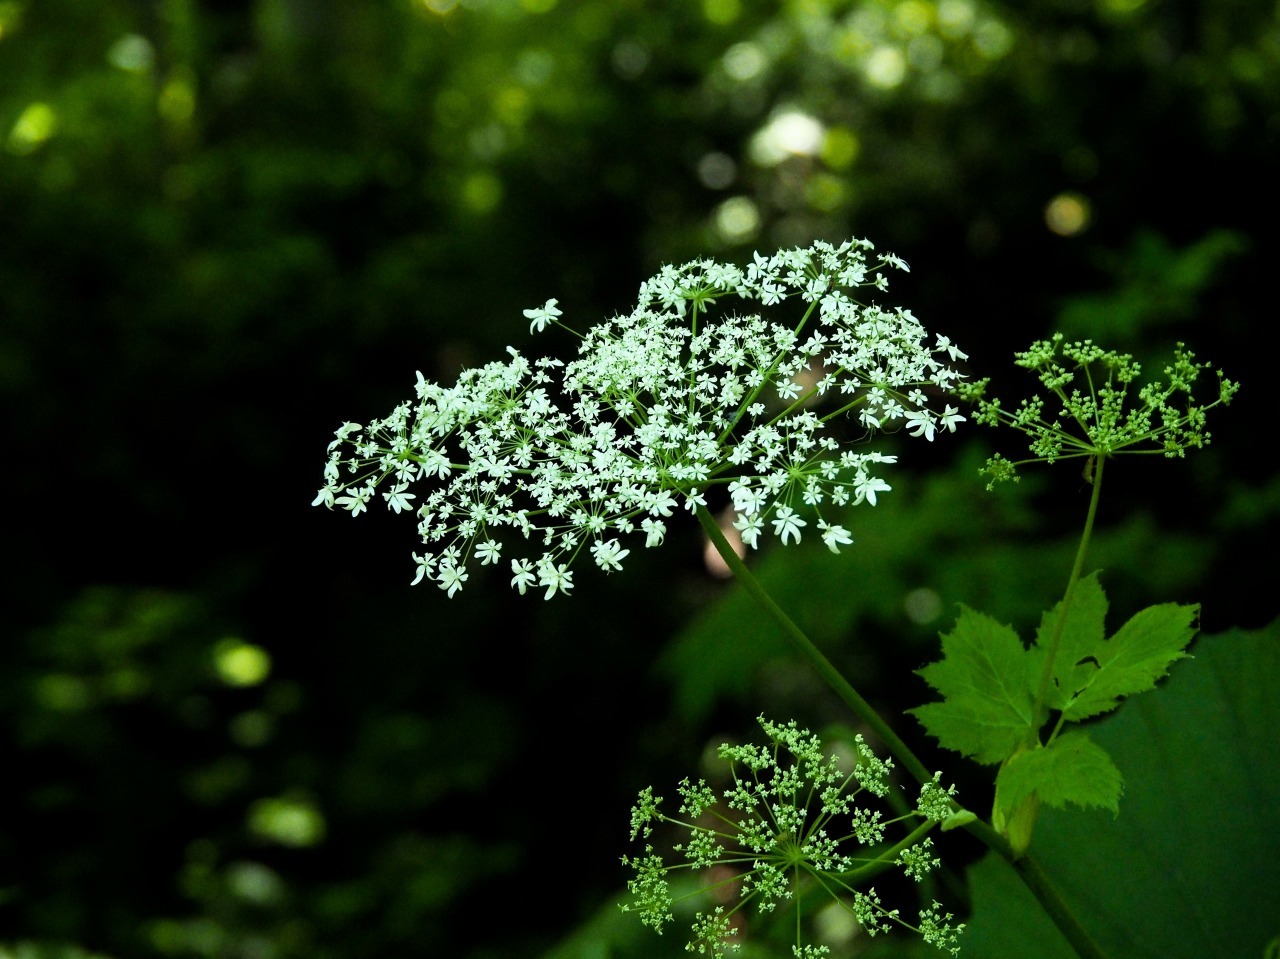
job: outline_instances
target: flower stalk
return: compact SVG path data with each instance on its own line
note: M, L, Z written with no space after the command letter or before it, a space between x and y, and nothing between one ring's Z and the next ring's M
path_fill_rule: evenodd
M732 548L715 520L705 507L698 507L696 515L706 534L736 579L767 615L775 622L792 645L811 665L826 683L885 746L893 757L921 784L932 780L933 776L903 741L842 674L771 597Z

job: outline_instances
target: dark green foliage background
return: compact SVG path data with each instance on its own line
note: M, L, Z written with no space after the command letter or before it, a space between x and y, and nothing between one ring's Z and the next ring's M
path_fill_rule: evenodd
M1270 452L1276 169L1280 168L1280 14L1273 2L814 0L468 0L5 0L0 3L0 385L5 441L4 603L0 608L0 945L44 957L62 943L110 956L337 957L610 955L627 809L637 787L693 773L706 743L748 733L758 711L818 728L848 717L781 648L746 602L706 573L692 527L610 579L583 571L573 600L544 604L477 575L455 601L429 587L410 589L413 524L383 514L352 520L308 507L334 427L381 414L410 393L415 369L441 379L526 341L522 310L554 296L578 326L627 308L638 283L664 262L865 235L912 263L890 296L968 350L973 373L1022 390L1008 354L1056 327L1135 352L1153 370L1178 338L1244 383L1235 407L1213 420L1214 446L1180 464L1138 458L1110 468L1095 553L1117 623L1148 602L1201 602L1206 630L1261 626L1276 615L1274 547L1280 491ZM1027 632L1063 587L1088 493L1075 469L1031 473L1019 487L987 494L974 473L996 436L966 432L926 448L903 443L892 494L848 517L858 545L838 558L808 545L755 558L765 581L857 684L939 766L945 762L901 711L929 698L917 676L960 601ZM824 124L825 147L772 162L752 157L755 134L789 108ZM215 653L231 637L270 653L270 677L243 689L220 679ZM1046 228L1045 206L1064 192L1081 196L1092 213L1086 230L1065 238ZM728 199L749 199L760 225L741 236L715 226ZM984 809L982 771L959 768L963 796ZM950 841L955 862L977 857L962 835ZM275 830L262 824L273 807L296 816ZM571 350L552 334L528 349ZM904 67L893 85L874 63Z

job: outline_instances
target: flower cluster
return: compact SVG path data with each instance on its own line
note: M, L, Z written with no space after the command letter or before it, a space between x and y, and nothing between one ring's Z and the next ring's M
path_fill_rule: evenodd
M414 583L430 579L452 596L467 582L469 566L499 564L511 539L527 543L510 562L512 587L545 589L545 598L573 589L572 562L585 550L605 572L620 569L634 542L658 546L675 511L705 509L708 490L721 486L732 502L743 541L754 548L769 530L784 543L799 542L814 512L817 532L832 551L853 541L848 531L825 517L823 510L876 501L889 487L880 470L896 458L853 444L880 430L902 429L927 441L965 419L946 402L962 379L952 364L967 357L945 336L928 343L926 331L909 311L862 301L861 292L887 289L886 270L906 268L894 255L877 256L865 240L758 255L746 269L705 260L667 268L641 286L636 309L590 328L573 361L530 360L510 347L508 359L466 371L447 388L418 376L415 400L366 425L346 423L337 431L315 503L361 513L380 496L390 510L415 514L423 544ZM526 312L533 330L562 325L556 299ZM724 299L754 304L790 319L713 309Z
M1102 350L1090 340L1070 342L1060 333L1047 340L1035 342L1028 351L1015 354L1016 364L1036 372L1043 387L1058 403L1056 414L1046 414L1044 397L1023 400L1013 412L1005 410L998 399L986 399L988 378L958 385L957 394L979 406L974 421L989 426L1008 425L1027 434L1032 458L1015 463L997 454L983 470L992 483L1017 479L1016 467L1031 462L1054 462L1059 459L1086 458L1086 477L1092 478L1090 467L1098 459L1124 452L1160 453L1169 458L1183 457L1188 448L1203 448L1212 437L1206 428L1206 412L1216 406L1228 404L1240 386L1217 371L1217 398L1207 404L1196 403L1192 390L1200 373L1208 368L1180 343L1175 348L1173 362L1164 368L1165 378L1138 388L1136 405L1128 405L1131 386L1142 371L1131 355Z
M950 814L954 786L944 791L937 778L923 788L914 810L893 820L859 802L868 797L888 797L893 761L879 759L858 735L853 742L855 755L850 765L824 749L818 737L792 723L780 724L760 718L768 745L721 745L718 755L729 762L732 784L720 796L704 781L683 780L678 787L681 803L677 816L666 816L651 788L643 789L631 814L631 839L646 842L642 853L622 860L635 874L626 885L633 899L620 907L660 933L673 916L672 874L679 870L708 870L720 876L711 889L737 891L737 904L695 914L688 951L721 959L735 943L737 914L750 902L759 914L773 913L783 902L794 901L797 911L806 892L829 896L855 917L868 936L888 932L895 925L916 931L929 942L955 955L961 929L936 901L920 912L917 926L882 905L876 890L856 891L855 883L894 865L917 882L941 864L926 833ZM652 842L655 828L662 823L688 831L688 838L672 847L676 862L669 866ZM888 828L907 820L924 822L904 839L891 845L885 839ZM827 947L796 942L792 952L796 957L825 955Z

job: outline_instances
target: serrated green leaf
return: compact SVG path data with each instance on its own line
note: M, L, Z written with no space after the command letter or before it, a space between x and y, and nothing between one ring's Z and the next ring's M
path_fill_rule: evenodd
M1035 661L1013 629L964 606L951 633L942 635L943 659L918 671L925 681L945 699L909 710L943 746L988 764L1002 762L1033 736Z
M1137 613L1094 653L1095 662L1077 676L1077 690L1062 710L1066 719L1077 721L1109 711L1117 706L1121 698L1152 689L1173 662L1186 656L1185 649L1196 633L1194 624L1200 606L1168 603L1150 607Z
M1015 755L1002 766L997 777L997 804L1010 809L1034 793L1044 804L1059 808L1069 803L1082 807L1100 807L1117 814L1123 783L1120 773L1105 750L1090 740L1085 732L1073 731L1058 737L1047 746L1034 748Z
M1038 662L1042 663L1052 645L1055 633L1061 621L1061 637L1058 641L1052 676L1053 684L1047 692L1046 703L1051 708L1061 710L1084 684L1090 671L1097 667L1083 661L1095 654L1105 640L1105 618L1108 608L1108 602L1096 572L1079 580L1072 592L1069 609L1063 600L1043 615L1034 646Z

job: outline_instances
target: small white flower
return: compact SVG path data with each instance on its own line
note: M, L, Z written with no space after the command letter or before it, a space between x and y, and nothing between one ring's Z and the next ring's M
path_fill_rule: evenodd
M480 560L483 565L497 564L500 558L501 544L492 540L486 540L477 546L476 551L476 555Z
M397 514L405 509L412 510L412 506L409 502L417 497L413 494L405 492L407 485L402 483L390 490L383 493L383 497L387 502L389 507Z
M469 578L465 568L452 564L440 566L437 577L439 587L447 591L447 595L451 598L462 588L463 583Z
M418 566L416 577L412 580L411 585L418 585L430 571L435 562L435 557L428 552L421 556L415 553L411 554Z
M606 571L622 569L621 560L630 554L630 550L622 549L616 538L608 541L598 541L592 545L591 551L598 565Z
M367 504L373 494L373 489L368 486L352 490L346 495L335 499L336 504L350 510L353 517L367 510Z
M670 491L665 489L648 495L648 512L653 516L671 517L676 502Z
M833 553L839 553L839 545L851 545L853 541L849 532L843 527L839 525L830 525L819 519L818 526L821 531L821 536L824 542Z
M358 432L363 429L360 423L348 422L342 425L335 433L335 439L329 443L328 450L331 452L342 444L353 433Z
M947 352L953 361L959 359L964 360L968 360L968 354L963 352L956 346L952 342L948 337L938 335L936 339L937 344L935 349L939 351L943 351Z
M878 477L872 477L860 470L855 478L855 503L867 502L874 507L877 503L876 492L891 491L891 486Z
M954 432L957 424L968 419L959 413L958 409L948 404L940 418L941 425L949 431Z
M521 595L525 594L528 587L534 584L536 580L532 565L528 560L518 559L513 559L510 565L514 575L511 581L511 587L516 588Z
M526 318L531 319L530 332L541 332L549 325L554 322L556 317L563 315L557 307L558 299L550 298L541 308L524 309L523 314Z
M550 600L557 592L567 595L573 587L572 572L568 571L567 564L557 565L545 559L538 565L539 585L548 587L543 599Z
M773 521L774 531L781 539L785 546L792 537L798 543L801 538L801 528L808 524L796 514L791 507L785 505L778 508Z
M923 436L930 442L934 439L935 431L935 425L933 415L926 409L908 411L905 416L910 434L917 437Z
M696 488L689 491L686 497L684 508L693 514L699 506L705 507L707 505L704 495L703 497Z
M823 499L823 494L821 485L816 477L810 477L801 498L806 505L815 506L821 503Z
M752 489L747 483L740 481L730 482L729 490L734 508L740 513L747 515L756 514L764 508L765 498L761 491Z
M778 396L783 399L793 399L800 395L800 385L792 381L787 381L777 384L777 390Z
M645 545L647 549L662 545L664 541L666 529L665 524L659 520L646 517L641 523L641 528L646 532L647 536Z
M763 529L762 519L756 514L742 515L731 525L739 531L741 540L749 547L755 549L758 545L758 539Z

